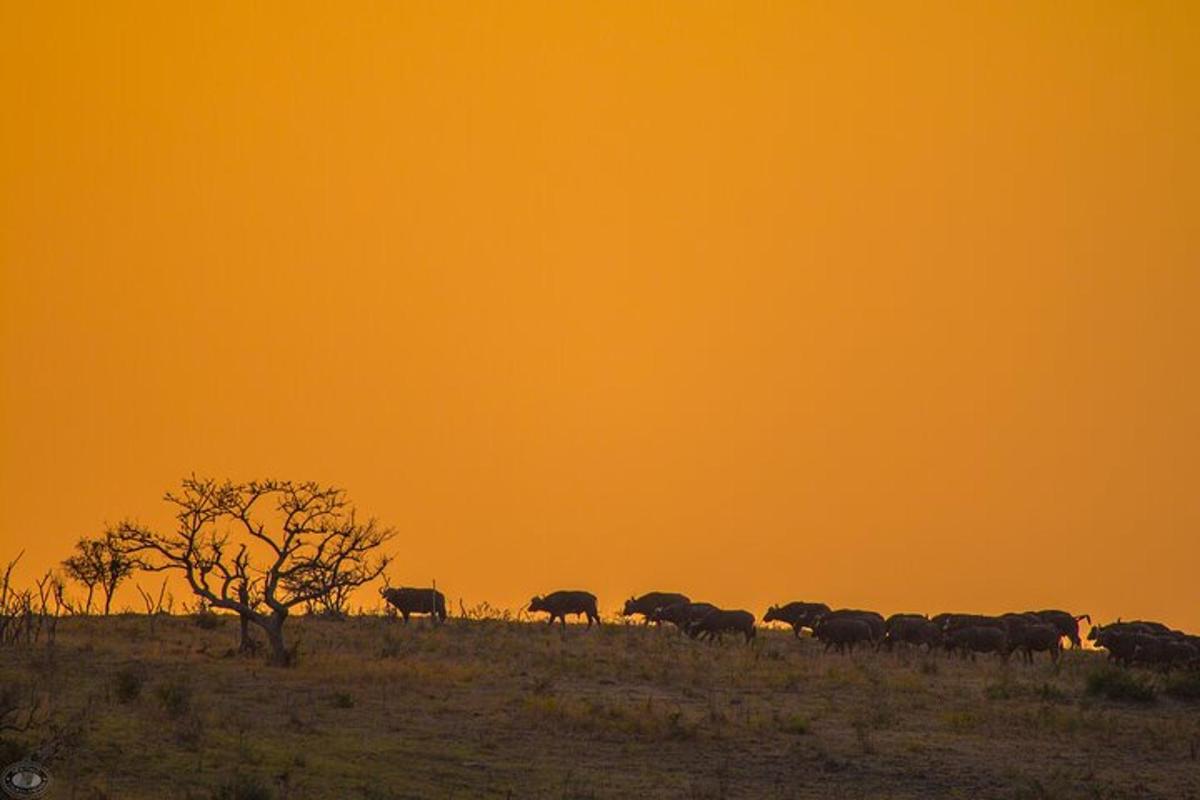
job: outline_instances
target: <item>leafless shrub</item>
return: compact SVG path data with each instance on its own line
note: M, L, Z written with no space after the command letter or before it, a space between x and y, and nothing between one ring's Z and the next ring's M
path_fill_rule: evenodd
M164 578L157 595L150 594L137 584L136 588L143 602L151 636L155 634L155 622L161 616L169 613L164 606L164 600L167 596L167 579Z
M56 635L58 620L70 607L64 602L62 579L56 572L48 571L35 580L33 589L17 590L12 583L12 572L22 557L23 552L7 564L0 580L0 645L34 645L40 642L45 633L47 643L53 644Z

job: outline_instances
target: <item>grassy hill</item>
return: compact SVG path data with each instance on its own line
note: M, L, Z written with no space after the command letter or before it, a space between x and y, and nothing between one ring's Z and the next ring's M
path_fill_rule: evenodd
M1200 704L1176 696L1188 686L1158 674L1109 672L1100 653L1069 652L1058 669L1045 660L1031 666L987 657L974 662L914 652L825 655L815 641L764 630L755 645L694 643L670 630L611 624L592 630L499 620L452 620L441 627L363 616L342 622L297 618L287 624L301 655L297 667L281 670L233 653L237 623L228 617L205 629L193 618L127 616L62 620L54 646L0 650L0 676L7 694L39 707L49 720L28 733L3 733L6 762L64 720L63 751L49 764L55 780L49 797L138 799L391 798L1200 798Z

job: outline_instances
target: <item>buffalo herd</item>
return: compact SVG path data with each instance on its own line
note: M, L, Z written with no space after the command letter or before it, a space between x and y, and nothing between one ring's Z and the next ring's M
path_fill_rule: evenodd
M1006 661L1014 655L1032 664L1035 654L1044 653L1053 663L1059 660L1064 640L1073 648L1082 647L1079 624L1092 618L1055 609L988 615L948 613L933 615L902 613L885 617L877 612L857 609L832 609L828 604L798 601L769 607L761 620L765 623L778 622L791 626L797 638L805 629L829 651L849 653L859 646L892 651L898 647L940 650L974 660L980 655L994 655ZM1176 667L1200 668L1200 636L1190 635L1153 621L1118 621L1108 625L1092 625L1086 639L1107 651L1109 659L1123 666L1136 665L1168 669ZM622 613L624 617L640 616L646 624L669 623L693 639L720 641L727 634L743 637L748 644L756 638L756 618L750 611L719 608L711 603L695 602L682 593L652 592L626 600ZM584 590L561 590L533 597L527 611L548 613L550 625L557 620L565 627L567 615L586 617L588 627L601 623L596 596ZM433 588L386 588L380 594L407 622L411 614L428 614L445 621L445 596Z

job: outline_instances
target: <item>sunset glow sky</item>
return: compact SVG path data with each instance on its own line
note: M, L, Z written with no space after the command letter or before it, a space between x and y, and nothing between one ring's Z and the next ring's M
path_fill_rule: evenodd
M761 614L767 602L805 598L890 612L1062 607L1104 618L1144 616L1200 630L1200 5L1168 2L698 3L0 3L0 561L24 548L23 580L61 560L75 540L127 515L165 526L164 492L186 474L313 479L344 485L362 510L400 528L393 583L438 581L451 597L513 607L544 589L592 588L608 612L634 591L668 589Z

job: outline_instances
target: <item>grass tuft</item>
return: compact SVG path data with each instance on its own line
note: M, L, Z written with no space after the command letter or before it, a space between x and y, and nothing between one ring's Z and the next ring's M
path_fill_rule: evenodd
M193 697L193 692L190 682L184 677L175 677L157 686L156 694L160 704L169 717L176 719L181 718L190 711Z

